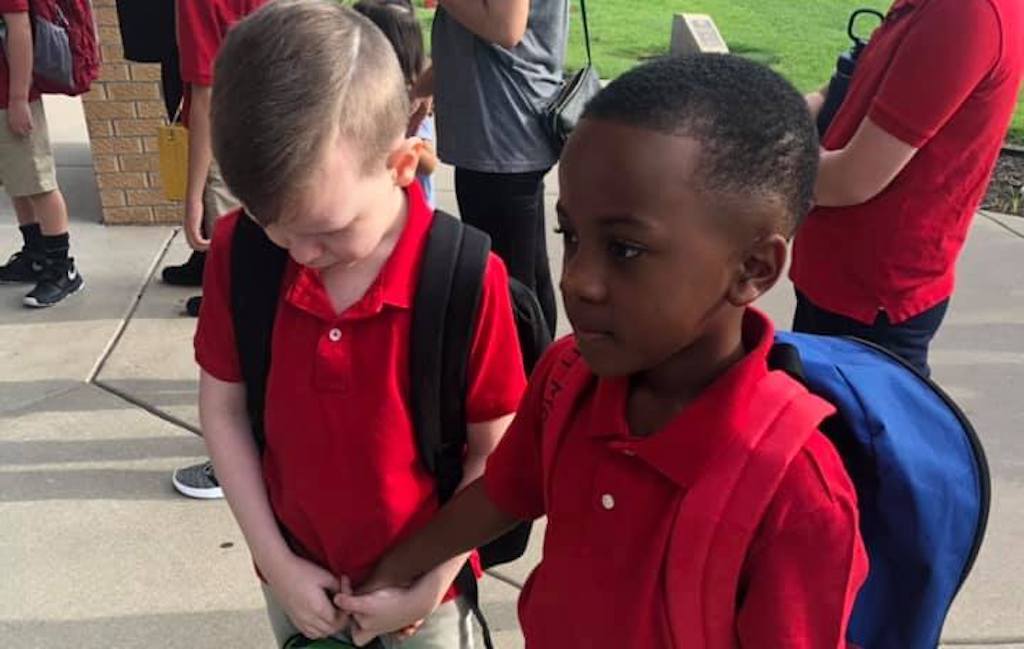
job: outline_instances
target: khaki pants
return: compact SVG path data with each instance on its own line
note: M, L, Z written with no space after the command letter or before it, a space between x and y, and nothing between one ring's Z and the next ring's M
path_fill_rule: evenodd
M11 198L31 196L50 192L57 189L54 160L51 148L45 112L40 99L29 103L34 125L32 132L24 138L11 132L7 124L7 110L0 110L0 181Z
M399 641L391 638L382 638L384 646L389 649L473 649L473 637L469 608L460 598L441 605L435 612L431 614L413 637ZM268 616L276 639L276 646L280 648L292 637L299 633L280 606L276 602L270 589L264 584L262 588L267 605ZM349 641L348 636L343 634L338 636L339 640Z
M212 237L214 224L222 216L240 207L240 203L232 194L224 181L217 162L212 160L203 194L204 222L207 237Z

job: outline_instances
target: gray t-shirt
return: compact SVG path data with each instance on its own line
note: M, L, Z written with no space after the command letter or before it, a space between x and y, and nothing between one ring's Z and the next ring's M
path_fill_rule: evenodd
M439 156L447 163L474 171L497 173L519 173L548 169L557 161L557 154L542 127L541 116L561 87L568 30L568 0L531 0L527 30L522 41L513 50L485 42L466 29L442 8L437 10L432 31L432 54L435 73L435 108L437 120L437 145Z

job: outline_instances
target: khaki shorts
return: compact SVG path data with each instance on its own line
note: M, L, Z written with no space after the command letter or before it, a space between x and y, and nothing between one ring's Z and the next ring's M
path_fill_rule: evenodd
M212 237L214 224L222 216L240 207L240 203L230 191L224 181L216 161L212 161L203 194L204 222L207 237Z
M443 604L431 614L412 638L401 640L392 637L382 638L382 643L386 649L474 649L474 643L469 609L461 597ZM263 583L263 593L267 604L268 616L275 636L277 647L282 647L290 638L299 633L280 606L276 602L270 589ZM350 641L346 634L341 634L337 638L344 641Z
M10 197L24 197L46 193L57 189L54 160L49 138L48 128L44 109L40 100L29 103L35 128L27 137L20 137L11 132L7 124L7 110L0 110L0 181Z

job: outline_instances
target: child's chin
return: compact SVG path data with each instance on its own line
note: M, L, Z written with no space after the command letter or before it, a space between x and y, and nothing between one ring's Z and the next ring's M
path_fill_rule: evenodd
M585 362L592 373L601 378L613 378L627 375L633 373L623 362L622 358L606 349L593 349L589 344L577 342L578 347Z

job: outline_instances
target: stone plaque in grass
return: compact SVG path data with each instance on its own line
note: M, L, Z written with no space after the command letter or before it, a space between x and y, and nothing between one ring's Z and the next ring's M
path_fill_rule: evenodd
M683 13L674 15L670 52L674 55L690 53L729 53L729 48L710 15Z

